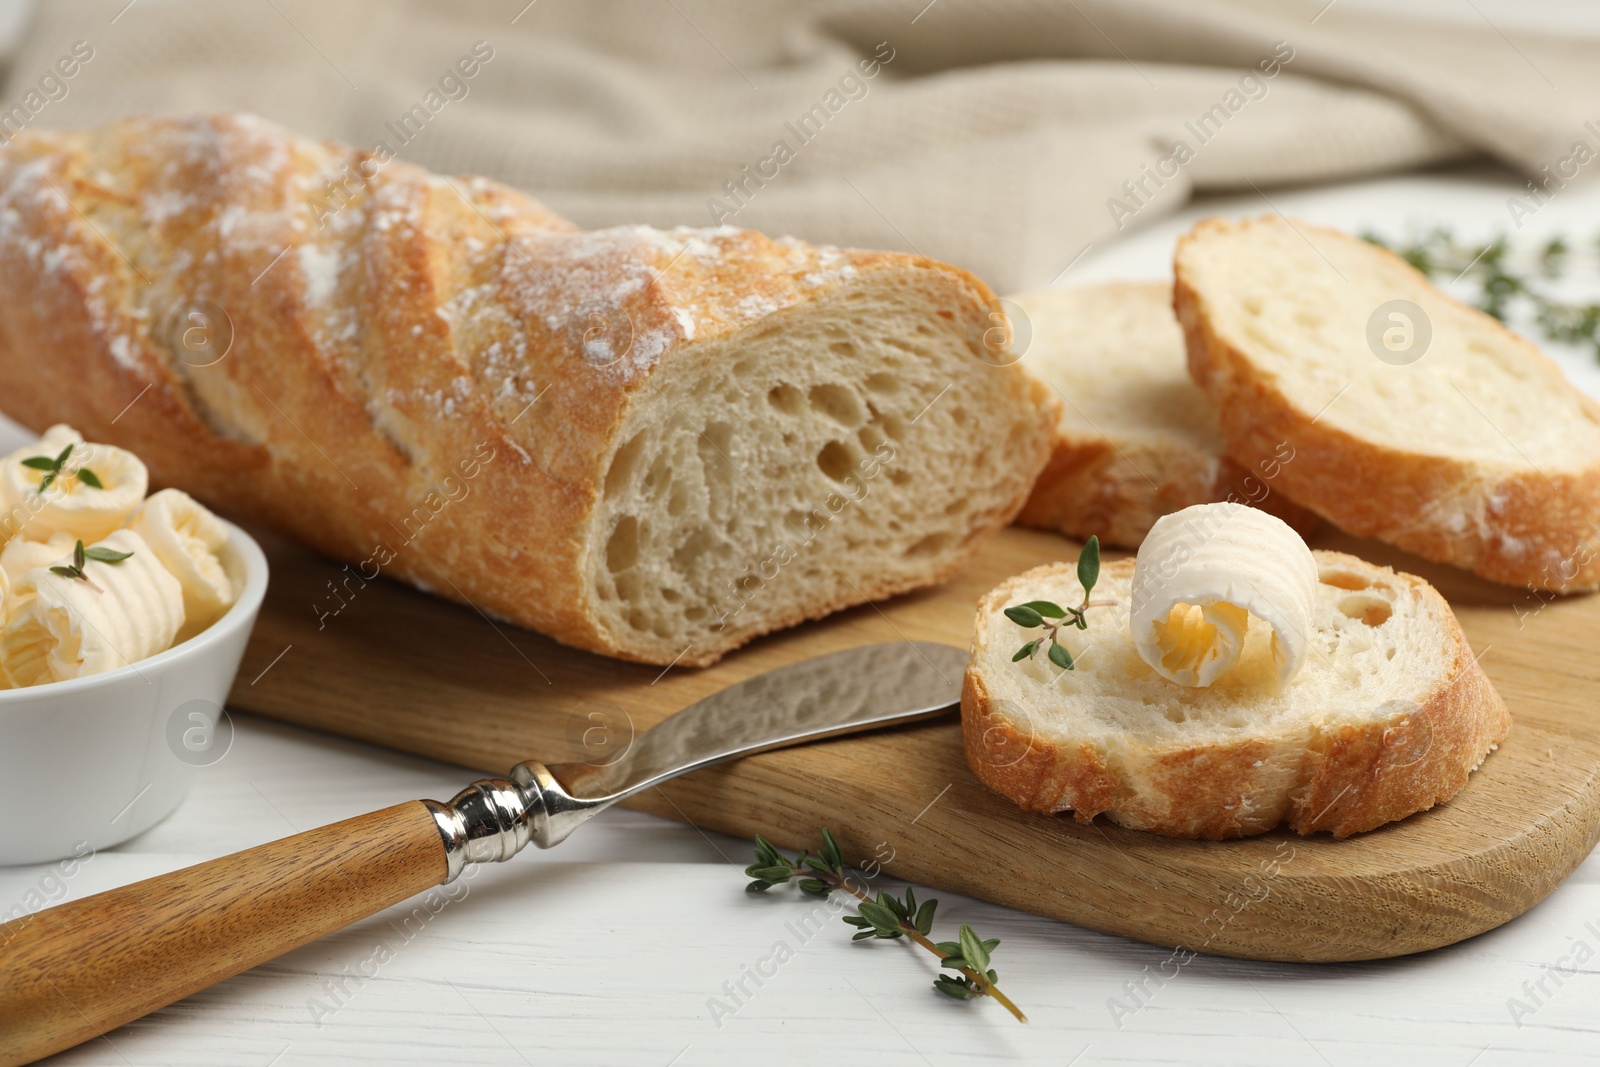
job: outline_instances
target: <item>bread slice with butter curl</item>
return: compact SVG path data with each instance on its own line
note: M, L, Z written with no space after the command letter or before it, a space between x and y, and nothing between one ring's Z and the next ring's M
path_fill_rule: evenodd
M1270 630L1252 618L1240 664L1210 687L1190 688L1165 681L1140 658L1128 629L1134 560L1106 563L1093 594L1115 605L1089 608L1087 630L1062 629L1076 669L1063 671L1041 654L1017 663L1012 654L1041 631L1020 627L1005 616L1005 607L1036 599L1076 606L1083 598L1073 565L1058 562L1006 580L981 600L962 700L963 737L969 766L984 783L1030 812L1072 812L1082 822L1101 814L1120 826L1181 838L1225 839L1261 833L1283 824L1303 835L1324 830L1342 838L1423 811L1454 796L1510 729L1510 713L1479 665L1447 602L1425 581L1342 553L1316 550L1319 578L1307 663L1280 687L1270 655Z

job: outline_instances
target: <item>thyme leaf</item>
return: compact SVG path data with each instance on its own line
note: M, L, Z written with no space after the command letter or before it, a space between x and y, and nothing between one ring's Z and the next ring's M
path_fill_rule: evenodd
M795 880L803 893L823 897L835 891L847 892L858 898L857 914L844 916L842 921L856 929L852 941L907 939L938 957L941 968L955 971L953 975L941 974L932 982L935 991L961 1001L985 995L998 1001L1021 1023L1028 1019L999 988L997 972L990 968L990 954L999 943L998 939L981 939L968 924L960 924L957 941L933 942L930 938L938 902L932 898L918 903L914 889L908 885L903 898L880 890L875 896L868 893L847 873L841 848L828 828L821 831L823 846L815 856L806 851L791 859L758 834L754 862L743 873L752 880L745 889L754 894Z
M66 462L75 448L75 443L70 443L54 458L47 456L34 456L21 460L22 465L27 468L46 472L37 489L41 494L64 473ZM79 481L92 488L104 490L104 486L101 480L93 471L86 468L79 468L74 474Z
M71 565L53 565L49 567L50 571L62 577L82 581L98 591L103 592L102 588L92 581L85 572L86 562L91 561L113 564L119 563L132 556L133 552L124 552L101 546L86 547L80 538L75 544Z
M1013 656L1011 661L1016 662L1031 658L1041 645L1047 644L1047 659L1063 670L1075 670L1075 662L1069 651L1059 640L1059 630L1065 626L1073 626L1081 630L1088 629L1087 610L1092 606L1104 606L1091 603L1090 596L1099 576L1101 559L1098 536L1090 536L1077 560L1077 575L1083 590L1082 602L1077 607L1063 607L1050 601L1036 600L1004 608L1004 616L1017 625L1028 629L1042 628L1045 635L1025 643Z

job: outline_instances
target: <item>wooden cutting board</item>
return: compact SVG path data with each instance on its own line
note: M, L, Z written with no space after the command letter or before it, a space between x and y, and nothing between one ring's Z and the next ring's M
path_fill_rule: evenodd
M1451 600L1481 661L1514 713L1513 733L1453 802L1344 842L1282 832L1226 843L1190 842L1023 812L979 783L965 765L956 718L766 754L674 781L633 800L636 808L737 836L763 835L789 848L814 846L820 825L833 829L851 861L878 860L891 877L962 893L1092 928L1187 950L1270 960L1329 961L1389 957L1446 945L1500 925L1538 903L1589 853L1600 829L1600 596L1548 600L1414 559L1388 547L1332 534L1313 542L1423 574ZM603 759L632 735L709 692L781 664L849 646L911 638L967 646L975 600L1004 577L1049 560L1075 557L1078 546L1051 535L1004 530L959 577L943 587L856 609L767 638L706 670L637 666L588 655L383 579L362 585L332 562L264 537L273 569L270 592L231 698L234 707L502 775L519 760Z

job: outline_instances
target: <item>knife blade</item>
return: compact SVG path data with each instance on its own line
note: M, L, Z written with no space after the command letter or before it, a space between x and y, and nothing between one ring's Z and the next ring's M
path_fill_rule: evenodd
M469 864L508 860L531 842L542 848L557 844L583 822L622 799L688 772L764 751L940 715L958 706L967 651L934 643L908 641L854 648L778 668L717 691L640 734L624 755L603 765L523 762L505 778L480 779L446 802L412 801L24 916L0 926L0 1067L26 1063L85 1041L426 890L455 880Z

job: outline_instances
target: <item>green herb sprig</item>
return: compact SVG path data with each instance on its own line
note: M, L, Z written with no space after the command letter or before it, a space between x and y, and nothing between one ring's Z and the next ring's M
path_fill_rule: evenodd
M86 548L80 538L75 545L72 565L53 565L48 569L53 573L66 578L82 581L98 592L105 591L90 579L85 572L86 562L90 560L114 565L132 556L133 552L123 552L100 546Z
M815 856L804 850L792 860L759 835L756 839L756 862L744 870L752 880L745 888L754 894L795 880L802 893L822 898L839 889L859 899L857 914L843 917L844 922L857 929L851 940L907 938L937 956L941 967L957 972L956 976L941 974L932 982L935 989L946 996L963 1000L981 996L993 997L1020 1022L1027 1022L1026 1017L998 987L998 973L990 967L990 954L999 943L998 939L981 939L968 924L961 924L957 941L933 942L930 937L938 901L931 899L918 903L911 887L907 887L903 899L880 890L874 897L848 879L840 846L827 828L821 830L823 846Z
M1539 282L1560 279L1571 264L1572 247L1559 235L1545 242L1537 252L1535 272L1519 271L1511 261L1512 247L1503 235L1482 248L1464 243L1448 230L1437 226L1414 240L1393 243L1371 232L1361 236L1370 243L1389 249L1428 277L1452 282L1468 277L1478 286L1478 298L1470 303L1502 322L1520 305L1532 311L1533 322L1548 340L1588 348L1600 358L1600 303L1564 301L1546 293Z
M56 457L38 456L26 458L21 461L25 467L46 472L38 487L38 491L42 493L63 473L65 464L76 446L70 442ZM71 473L83 484L95 489L104 489L103 481L92 471L85 467Z
M1100 548L1097 536L1091 536L1080 554L1077 564L1077 576L1084 591L1081 604L1076 607L1063 607L1050 601L1037 600L1007 607L1003 612L1012 622L1025 628L1043 628L1042 636L1026 643L1013 655L1012 661L1016 662L1032 657L1041 645L1048 643L1047 656L1050 662L1065 670L1075 670L1075 664L1069 650L1059 642L1059 630L1065 626L1074 626L1082 631L1088 628L1086 609L1092 606L1109 606L1110 602L1091 602L1090 595L1098 579L1100 567Z

